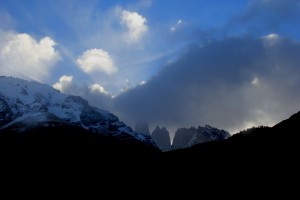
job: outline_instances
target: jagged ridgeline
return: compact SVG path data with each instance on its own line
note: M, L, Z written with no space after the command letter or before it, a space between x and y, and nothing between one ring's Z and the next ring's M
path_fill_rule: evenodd
M227 131L217 129L206 124L204 127L199 126L198 128L193 127L189 128L180 128L175 132L175 136L172 145L171 143L170 134L166 127L161 128L158 126L155 127L151 134L152 139L161 150L165 152L167 151L186 148L202 143L227 139L231 136ZM135 131L142 134L146 135L150 135L149 127L146 122L138 122L135 126Z
M215 128L208 125L206 125L203 127L199 126L198 128L193 127L189 128L180 128L176 131L174 139L172 145L172 150L186 148L193 146L197 144L208 142L215 141L223 140L229 138L231 135L226 131Z
M60 124L66 126L68 125L79 129L83 129L90 132L112 137L129 142L140 143L157 148L150 136L148 136L134 132L131 128L122 122L114 115L105 110L101 110L95 107L90 106L86 100L78 96L70 96L63 94L51 87L34 81L28 81L10 77L0 77L0 125L1 131L8 131L22 132L37 128L53 126Z

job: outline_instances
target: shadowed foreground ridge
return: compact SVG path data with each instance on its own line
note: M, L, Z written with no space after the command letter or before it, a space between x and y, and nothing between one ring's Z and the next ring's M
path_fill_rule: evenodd
M122 189L123 185L127 188L129 180L135 180L141 182L143 178L148 176L144 170L156 154L161 152L157 148L138 142L118 140L113 137L92 133L88 131L74 126L58 126L54 127L45 127L33 129L22 133L16 133L12 131L2 131L0 135L1 156L2 160L5 164L2 168L3 175L1 181L4 185L13 190L17 188L23 192L35 194L39 193L46 194L61 194L71 193L73 195L91 190L98 191L102 191L103 195L114 188L118 188ZM98 189L103 188L103 191Z
M27 193L57 194L61 192L71 196L88 192L98 196L109 195L138 196L142 195L155 196L159 194L187 197L200 188L206 191L227 191L232 187L244 191L252 184L252 193L277 189L272 194L283 191L294 192L292 182L297 180L296 176L298 169L297 159L299 155L299 147L297 137L300 129L299 125L300 113L297 114L271 128L265 127L253 129L248 133L237 134L226 140L201 144L185 149L163 153L152 147L139 143L127 143L114 138L92 133L85 130L70 126L58 126L34 129L21 133L15 133L11 131L2 131L0 137L2 162L6 164L2 168L3 175L0 181L10 189L23 190Z

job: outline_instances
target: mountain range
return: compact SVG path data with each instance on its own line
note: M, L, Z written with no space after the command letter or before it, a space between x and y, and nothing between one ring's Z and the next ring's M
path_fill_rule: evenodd
M187 148L195 145L198 144L206 142L223 140L229 138L231 135L226 131L215 128L208 125L206 125L203 127L199 126L198 128L193 127L189 128L181 128L176 131L174 139L172 144L172 148L173 150Z
M284 195L285 199L298 194L297 186L299 166L298 162L299 154L300 112L272 127L261 127L253 128L230 137L226 132L219 132L225 140L213 141L207 139L205 143L192 145L187 148L164 152L160 151L151 137L135 132L111 113L91 106L82 97L65 95L48 86L35 82L31 82L9 77L0 77L0 142L1 174L0 185L1 195L6 193L12 197L16 196L45 198L54 197L71 198L75 197L94 198L134 197L139 198L175 198L184 199L208 197L213 198L219 195L223 197L236 197L242 198ZM194 132L203 132L214 128L207 126L193 129ZM191 134L193 139L198 134Z
M193 127L187 128L180 128L176 130L172 145L171 142L170 135L168 130L164 127L161 128L157 125L150 135L149 125L145 121L136 123L134 131L143 134L147 136L151 136L154 142L160 150L165 151L187 148L192 146L198 144L206 142L223 140L229 138L231 135L226 131L222 130L206 125L203 127L199 126L198 128Z
M49 86L32 81L27 81L15 78L4 77L0 77L0 121L1 131L8 131L23 132L38 127L48 127L60 125L63 126L67 125L87 130L94 133L97 133L114 137L124 141L133 142L139 142L150 145L155 146L153 140L148 136L134 132L130 127L119 121L117 117L107 111L101 110L95 107L89 106L88 101L78 96L66 95Z

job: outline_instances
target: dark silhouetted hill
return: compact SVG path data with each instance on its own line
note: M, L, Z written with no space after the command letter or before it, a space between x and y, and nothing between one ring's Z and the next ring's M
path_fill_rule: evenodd
M259 193L272 195L288 195L295 194L296 188L294 184L299 178L299 168L298 159L300 155L299 135L300 131L300 111L289 118L272 127L263 127L253 128L235 135L225 140L200 144L193 146L189 148L172 151L165 154L171 169L171 173L176 174L176 179L181 181L174 183L173 187L178 191L185 191L196 190L199 185L206 187L209 184L211 187L231 189L235 192L239 192L247 194L257 194ZM196 180L201 183L197 186L190 180Z
M262 194L275 195L284 194L288 197L295 194L299 168L298 162L299 154L299 113L273 127L259 127L233 136L225 140L199 144L189 148L162 153L152 146L148 146L141 142L129 143L115 138L88 132L87 130L61 124L51 127L38 128L21 133L14 133L11 129L0 133L0 147L2 167L1 183L13 191L17 190L25 194L41 194L45 196L62 194L68 197L80 195L95 195L100 198L109 195L113 197L140 197L144 195L153 198L160 196L176 197L183 199L206 195L213 197L220 195L225 196L237 196L241 193L248 196Z
M143 189L140 184L147 180L154 181L147 171L149 164L154 163L154 159L161 152L155 147L136 140L120 140L112 136L107 136L89 131L79 127L66 124L51 124L54 126L46 127L37 127L20 133L13 130L0 131L1 181L2 189L7 190L16 195L24 194L42 197L56 196L62 194L68 197L74 197L78 195L85 195L86 192L91 191L90 195L100 195L100 197L104 197L108 194L112 193L112 197L117 194L130 195L134 189ZM117 190L122 193L114 193Z

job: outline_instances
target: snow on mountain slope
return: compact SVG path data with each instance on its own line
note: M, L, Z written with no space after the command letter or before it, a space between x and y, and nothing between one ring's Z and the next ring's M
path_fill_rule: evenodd
M69 96L60 92L49 86L33 81L28 81L16 78L0 76L0 129L12 127L18 125L21 131L27 128L43 124L46 125L52 122L59 122L68 123L82 127L96 133L114 136L121 139L135 139L154 146L154 143L150 137L134 132L130 127L119 121L117 117L107 111L96 108L89 105L88 101L78 96Z

